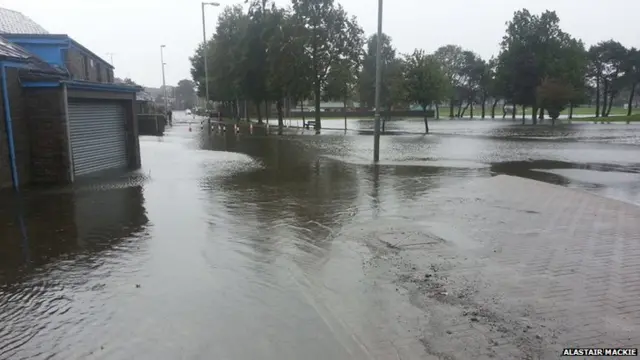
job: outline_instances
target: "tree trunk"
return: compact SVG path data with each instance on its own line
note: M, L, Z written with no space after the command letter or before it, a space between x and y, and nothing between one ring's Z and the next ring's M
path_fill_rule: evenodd
M495 119L495 111L497 104L499 100L498 99L494 99L494 101L492 105L491 114L491 118L494 119Z
M256 102L255 106L256 106L258 122L258 124L263 124L263 121L261 111L260 102Z
M240 101L237 97L235 101L236 105L237 117L236 121L238 124L241 120L241 114Z
M633 100L635 95L635 91L637 84L633 83L635 84L632 84L629 98L628 103L628 107L627 116L631 116L632 114L633 104ZM629 123L629 121L626 122Z
M522 116L523 124L525 119L526 113L526 108L524 105L522 108Z
M383 117L382 124L382 130L383 134L385 130L386 121L390 119L391 106L388 106L386 110L387 110L387 112L385 116Z
M461 100L459 103L457 115L458 118L461 118L462 114L462 107L463 103Z
M283 117L283 103L282 99L278 99L276 103L277 110L278 116L278 135L282 135L283 133L284 124Z
M314 128L317 130L321 130L320 123L320 117L321 119L320 112L320 100L321 92L320 85L319 83L315 85L314 93L315 97L314 101L315 105L315 124Z
M596 101L595 116L596 118L600 116L600 77L598 76L596 76Z
M602 117L606 117L607 99L609 95L609 87L608 80L605 79L604 82L603 92L602 96L602 100L601 115Z
M316 67L315 70L316 80L313 87L313 91L314 99L313 99L315 106L315 119L316 123L315 124L314 129L319 130L320 130L320 80L320 75L318 74L318 70Z
M452 119L454 118L454 101L455 100L451 99L449 104L450 115L449 115L451 120Z
M484 119L485 119L486 115L486 97L483 97L481 107L481 118Z
M574 106L573 102L570 102L569 116L567 117L571 120L573 118L573 114Z
M305 122L304 107L304 100L301 100L300 105L301 112L302 116L303 126Z
M535 123L538 115L539 109L537 106L533 106L532 109L532 114L531 119L532 117L532 123Z
M466 112L466 111L470 104L468 103L467 103L464 108L463 107L461 114L459 111L459 117L464 117L464 115Z
M270 110L270 105L269 101L265 101L264 105L265 111L265 117L267 124L269 120Z
M544 120L545 118L545 110L543 107L539 109L539 114L538 119L540 120Z
M472 102L468 105L470 105L470 119L473 119L474 117L474 103Z
M515 121L516 117L516 104L514 103L512 103L512 120Z
M346 97L343 101L343 105L344 119L344 127L345 133L347 130L347 109L346 111L347 102Z
M439 120L440 118L439 105L436 101L435 106L435 110L436 120Z
M425 134L428 134L429 132L428 120L427 117L426 106L423 106L424 118L425 130Z
M606 116L608 117L610 114L611 109L613 100L617 95L617 93L615 93L612 91L609 98L609 101L607 109Z

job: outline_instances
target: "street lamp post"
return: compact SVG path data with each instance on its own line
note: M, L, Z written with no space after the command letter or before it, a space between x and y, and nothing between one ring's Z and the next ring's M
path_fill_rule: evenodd
M382 35L382 24L383 4L383 0L378 0L378 24L377 35L376 58L376 68L375 91L375 104L374 127L374 162L379 162L380 138L380 97L381 75L381 57Z
M201 6L202 14L202 20L203 42L203 56L204 60L205 80L205 91L206 97L205 108L205 112L207 112L210 98L209 95L209 77L208 73L207 42L206 34L205 17L205 5L217 6L221 5L216 2L202 2ZM211 119L208 115L208 128L211 132Z
M164 100L164 104L165 116L168 116L168 109L167 94L166 90L165 73L165 64L163 56L163 49L167 46L165 45L161 45L160 48L161 56L162 72L163 90ZM171 125L170 121L168 125Z
M107 56L108 54L110 58L110 62L111 66L114 66L113 57L114 53L107 53Z

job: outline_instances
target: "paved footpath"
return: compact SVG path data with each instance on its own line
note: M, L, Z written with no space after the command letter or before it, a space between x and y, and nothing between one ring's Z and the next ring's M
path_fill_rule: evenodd
M442 359L490 358L513 359L543 359L559 357L562 347L640 347L640 207L549 184L507 176L496 177L469 183L452 196L444 191L435 203L440 204L429 217L418 219L395 219L386 231L370 235L380 241L380 250L386 245L398 276L397 281L415 306L423 308L428 315L422 326L422 343L429 354Z

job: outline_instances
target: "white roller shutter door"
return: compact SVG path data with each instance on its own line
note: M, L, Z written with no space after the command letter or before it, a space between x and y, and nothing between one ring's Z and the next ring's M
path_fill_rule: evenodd
M76 102L70 101L68 105L68 114L74 170L76 177L108 169L125 168L127 164L125 121L126 117L123 105L113 102Z

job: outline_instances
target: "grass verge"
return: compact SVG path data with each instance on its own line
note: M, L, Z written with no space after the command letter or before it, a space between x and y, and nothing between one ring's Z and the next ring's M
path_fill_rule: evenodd
M599 123L603 122L607 123L608 122L616 123L627 122L640 122L640 114L636 114L629 116L611 116L603 118L602 117L598 118L594 117L582 118L573 118L571 122L595 122Z

